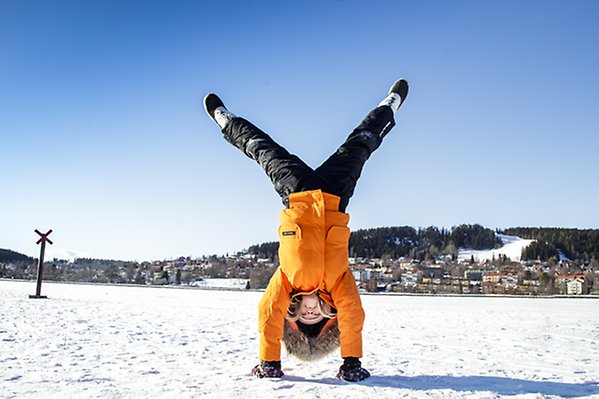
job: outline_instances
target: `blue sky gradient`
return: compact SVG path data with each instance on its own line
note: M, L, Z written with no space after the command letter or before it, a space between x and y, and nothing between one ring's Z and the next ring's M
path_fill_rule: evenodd
M450 227L464 223L478 223L491 228L526 226L599 228L598 113L599 1L328 1L324 2L84 1L0 1L0 175L4 188L0 203L0 246L37 256L35 229L54 229L54 256L61 250L97 258L147 260L234 252L263 241L275 241L281 202L259 167L223 140L218 128L203 111L202 99L209 91L218 93L232 112L245 116L315 168L329 156L400 76L410 81L411 95L396 117L397 125L367 164L348 210L352 229L398 225Z

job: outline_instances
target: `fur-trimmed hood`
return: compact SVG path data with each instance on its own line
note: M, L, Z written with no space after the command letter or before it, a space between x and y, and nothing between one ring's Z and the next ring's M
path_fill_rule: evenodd
M324 357L339 348L340 344L340 335L337 320L333 319L325 325L319 335L315 337L309 337L299 330L295 323L285 320L283 342L288 353L304 361L313 361Z

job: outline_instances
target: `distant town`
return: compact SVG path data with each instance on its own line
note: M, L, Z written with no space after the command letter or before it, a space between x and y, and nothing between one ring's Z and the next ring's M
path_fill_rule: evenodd
M552 262L527 261L517 262L502 258L479 262L473 260L454 261L449 257L423 261L411 259L383 258L350 258L350 269L360 289L367 292L385 292L439 294L498 294L521 295L599 295L599 270L578 267L566 261ZM44 280L122 284L194 286L203 287L210 279L235 279L244 283L236 285L242 289L265 289L272 274L278 265L277 261L245 253L232 255L203 257L196 259L181 257L177 259L149 262L132 262L105 260L79 259L72 261L55 259L44 264ZM0 278L11 279L35 279L37 271L36 262L0 262Z
M514 228L502 231L494 231L478 225L462 225L448 230L431 227L418 230L408 226L367 229L352 232L349 248L349 267L360 289L365 292L472 295L520 295L535 296L568 295L572 296L599 295L599 230L587 230L552 228ZM278 266L278 242L272 242L252 246L235 254L205 256L197 258L181 257L175 259L139 262L80 258L72 260L55 259L44 262L44 280L57 281L126 284L247 289L264 289ZM37 260L9 250L0 249L0 278L34 280L37 276ZM516 251L505 252L510 245ZM465 251L457 248L472 248Z

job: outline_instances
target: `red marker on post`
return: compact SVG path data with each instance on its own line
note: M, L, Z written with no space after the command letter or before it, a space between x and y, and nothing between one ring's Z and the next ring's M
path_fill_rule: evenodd
M52 229L48 230L45 234L40 232L37 228L35 231L41 238L35 243L41 244L37 275L37 286L35 295L29 295L29 299L30 298L34 299L47 298L47 296L41 296L41 286L43 278L43 267L45 250L45 246L46 242L53 245L53 242L47 237L52 233Z

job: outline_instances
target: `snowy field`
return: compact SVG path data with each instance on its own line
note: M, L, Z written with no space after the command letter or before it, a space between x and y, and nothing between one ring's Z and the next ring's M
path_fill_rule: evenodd
M28 298L35 290L35 282L0 281L0 397L5 398L274 398L510 398L599 397L599 299L559 299L403 296L362 296L367 316L364 334L365 352L363 363L374 376L361 383L349 383L333 378L341 362L335 355L311 364L301 363L285 355L282 362L286 376L279 380L259 380L248 373L257 362L256 305L262 293L187 289L78 285L45 283L42 292L50 297L45 300Z

